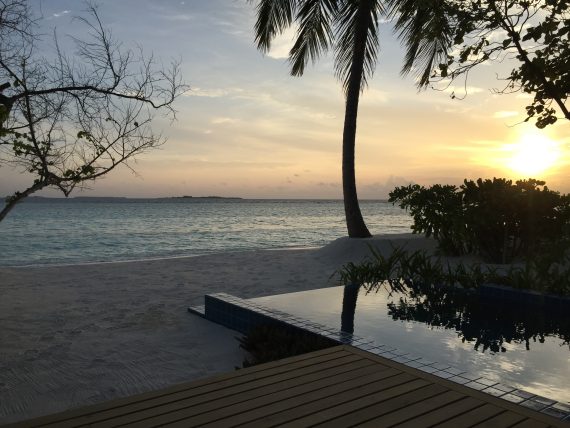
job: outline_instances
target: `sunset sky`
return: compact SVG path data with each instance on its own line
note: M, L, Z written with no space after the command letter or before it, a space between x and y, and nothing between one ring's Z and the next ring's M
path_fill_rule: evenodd
M341 198L341 148L344 102L339 82L335 78L330 54L308 70L302 78L290 76L286 57L293 33L286 34L277 41L269 56L258 52L253 42L254 7L245 0L98 0L103 21L117 39L130 46L137 44L167 62L172 58L181 59L183 76L192 89L177 101L178 119L173 123L157 121L157 130L162 129L169 141L162 148L139 157L134 167L138 175L123 167L91 185L91 190L74 195L149 197L188 195L214 195L253 198ZM460 81L447 90L417 92L412 77L402 78L399 73L403 52L389 22L382 24L381 51L375 75L361 99L357 138L357 185L360 198L384 198L394 186L414 182L422 184L443 183L460 184L462 179L495 176L514 178L530 177L545 179L551 189L570 193L570 123L564 120L542 132L531 125L520 125L528 98L520 94L496 95L490 90L502 86L495 73L506 75L507 65L482 66L467 82L467 98L451 100L453 88L459 97L466 93ZM67 28L76 29L79 23L70 20L85 7L77 0L52 0L34 3L41 20L42 31L50 33L54 25L62 38ZM9 194L29 186L29 178L3 166L0 170L0 194ZM59 196L55 191L46 191L42 195Z

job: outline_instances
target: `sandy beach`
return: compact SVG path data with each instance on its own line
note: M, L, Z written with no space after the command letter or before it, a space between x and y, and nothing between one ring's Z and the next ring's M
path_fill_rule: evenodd
M112 263L42 267L0 268L0 397L0 423L12 422L138 393L233 370L242 363L243 355L236 340L238 333L209 322L187 312L187 307L202 303L205 293L224 292L246 298L338 285L331 276L345 261L361 259L369 254L368 244L372 242L387 251L391 241L397 244L408 243L408 248L433 247L433 242L412 235L389 235L371 240L353 240L341 238L320 249L267 250L218 254L196 257Z

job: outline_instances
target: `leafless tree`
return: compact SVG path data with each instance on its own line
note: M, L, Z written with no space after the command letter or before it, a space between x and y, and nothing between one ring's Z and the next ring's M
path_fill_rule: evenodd
M136 155L163 144L165 139L151 130L151 122L158 111L174 119L173 101L188 89L181 79L178 61L167 67L159 65L152 56L145 56L141 50L124 48L103 25L96 5L87 3L85 15L76 18L89 32L85 39L71 38L75 46L75 54L69 57L54 34L54 50L49 58L39 47L42 37L26 0L0 0L0 166L13 165L18 172L29 172L34 178L28 187L9 196L0 215L0 222L17 203L27 196L44 188L58 188L66 197L75 189L110 172L121 163L126 165Z

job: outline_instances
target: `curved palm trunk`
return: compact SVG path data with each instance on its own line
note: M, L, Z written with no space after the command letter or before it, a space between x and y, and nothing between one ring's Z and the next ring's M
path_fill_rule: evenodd
M347 89L343 138L342 176L345 213L349 238L363 238L372 237L365 224L359 206L356 188L355 169L355 144L358 108L364 65L367 32L370 16L367 12L367 0L361 0L358 12L358 25L354 39L354 54Z
M354 327L355 313L357 304L357 300L360 287L360 284L350 283L345 285L343 291L343 296L341 318L341 331L352 334L354 333Z

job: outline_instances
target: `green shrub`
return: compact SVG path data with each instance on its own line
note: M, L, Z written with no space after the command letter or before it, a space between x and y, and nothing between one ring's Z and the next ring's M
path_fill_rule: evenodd
M428 237L433 236L438 242L440 250L445 254L452 255L476 254L493 263L506 263L518 258L528 258L541 252L548 251L554 246L565 251L570 247L570 195L562 195L545 187L545 182L532 179L518 181L514 184L509 180L501 178L472 181L464 180L464 184L459 187L439 184L427 188L417 185L399 187L390 193L390 202L409 210L414 220L412 227L413 233L423 233Z
M244 359L243 366L244 368L260 364L319 350L338 345L337 343L332 340L310 333L274 325L259 325L253 329L245 336L237 339L240 343L240 347L249 353L249 358Z
M444 286L449 287L476 288L484 284L492 284L508 286L521 289L530 289L546 293L570 296L570 254L560 255L554 261L552 253L540 254L521 265L513 265L501 268L477 263L467 265L463 264L451 265L440 258L435 258L423 251L408 252L401 248L396 248L386 257L371 247L372 257L359 264L347 263L337 272L341 285L357 284L370 291L386 285L397 291L411 286L432 287Z

